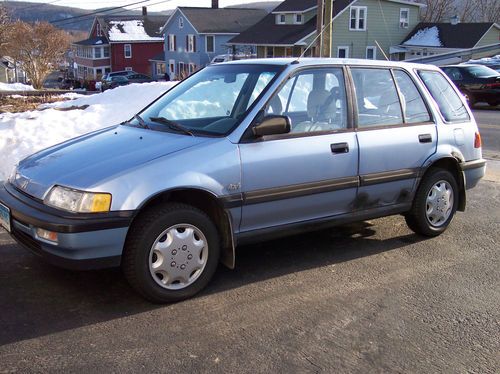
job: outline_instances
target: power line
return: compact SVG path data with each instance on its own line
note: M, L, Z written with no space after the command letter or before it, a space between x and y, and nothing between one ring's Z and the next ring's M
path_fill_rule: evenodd
M104 14L101 13L103 12L96 12L99 14L88 14L83 16L88 17L92 17L101 15L106 16L123 13L129 11L140 8L143 6L139 6L129 9L122 9L122 6L117 8L122 10ZM86 21L86 19L80 19L76 20L71 20L67 22L62 22L62 21L56 26L60 26L74 23ZM163 0L158 2L146 5L151 6L157 5L162 3L166 3L171 1L173 0ZM146 0L149 1L155 1L153 0Z
M111 8L104 10L92 12L85 14L82 15L65 18L60 19L51 21L49 22L52 24L60 23L60 22L64 23L67 21L73 20L75 19L79 19L93 15L101 14L107 12L114 10L120 9L125 7L139 4L151 1L153 0L143 0L137 2L131 3L121 6Z

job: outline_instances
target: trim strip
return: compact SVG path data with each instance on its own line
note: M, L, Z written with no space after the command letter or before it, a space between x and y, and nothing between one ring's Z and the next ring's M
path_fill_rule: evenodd
M416 178L420 175L422 168L414 168L412 169L401 169L393 171L378 173L373 173L360 176L353 176L321 181L298 184L251 191L240 194L227 195L220 198L225 208L228 209L243 206L287 199L340 190L390 182L407 179Z
M477 159L479 160L468 161L460 163L460 166L463 171L472 169L481 168L485 166L486 164L486 160L482 159Z

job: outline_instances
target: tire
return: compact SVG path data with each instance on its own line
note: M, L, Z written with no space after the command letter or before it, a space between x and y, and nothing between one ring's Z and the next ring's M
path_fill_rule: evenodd
M458 185L454 177L449 171L442 169L431 169L421 182L416 193L411 210L405 216L406 222L410 229L416 233L424 236L433 237L437 236L444 232L452 220L458 206L458 202L459 194Z
M487 103L489 104L488 105L492 107L495 107L499 105L500 103L500 101L491 101Z
M188 205L177 203L168 203L150 209L141 214L132 225L126 241L122 262L123 273L132 287L146 299L155 303L164 303L180 301L192 297L203 289L209 282L213 276L218 265L220 254L220 243L218 231L215 225L207 215L200 210Z

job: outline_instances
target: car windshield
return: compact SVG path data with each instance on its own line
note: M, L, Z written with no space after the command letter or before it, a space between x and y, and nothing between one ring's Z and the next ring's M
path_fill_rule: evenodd
M485 78L499 75L496 71L488 67L484 66L470 66L472 67L467 67L466 70L473 76L477 78Z
M145 123L141 125L136 117L127 124L134 126L139 126L160 131L170 131L195 135L222 136L232 131L243 118L252 105L269 86L273 80L284 67L276 65L240 64L236 65L220 65L210 66L205 68L177 85L139 115Z

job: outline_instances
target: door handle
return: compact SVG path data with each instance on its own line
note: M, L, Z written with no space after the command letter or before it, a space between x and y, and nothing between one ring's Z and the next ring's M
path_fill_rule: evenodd
M349 151L349 146L347 142L342 142L344 143L339 143L331 144L331 152L334 154L339 154L348 153Z
M419 142L422 143L431 143L432 141L432 135L430 134L420 134L419 137Z

